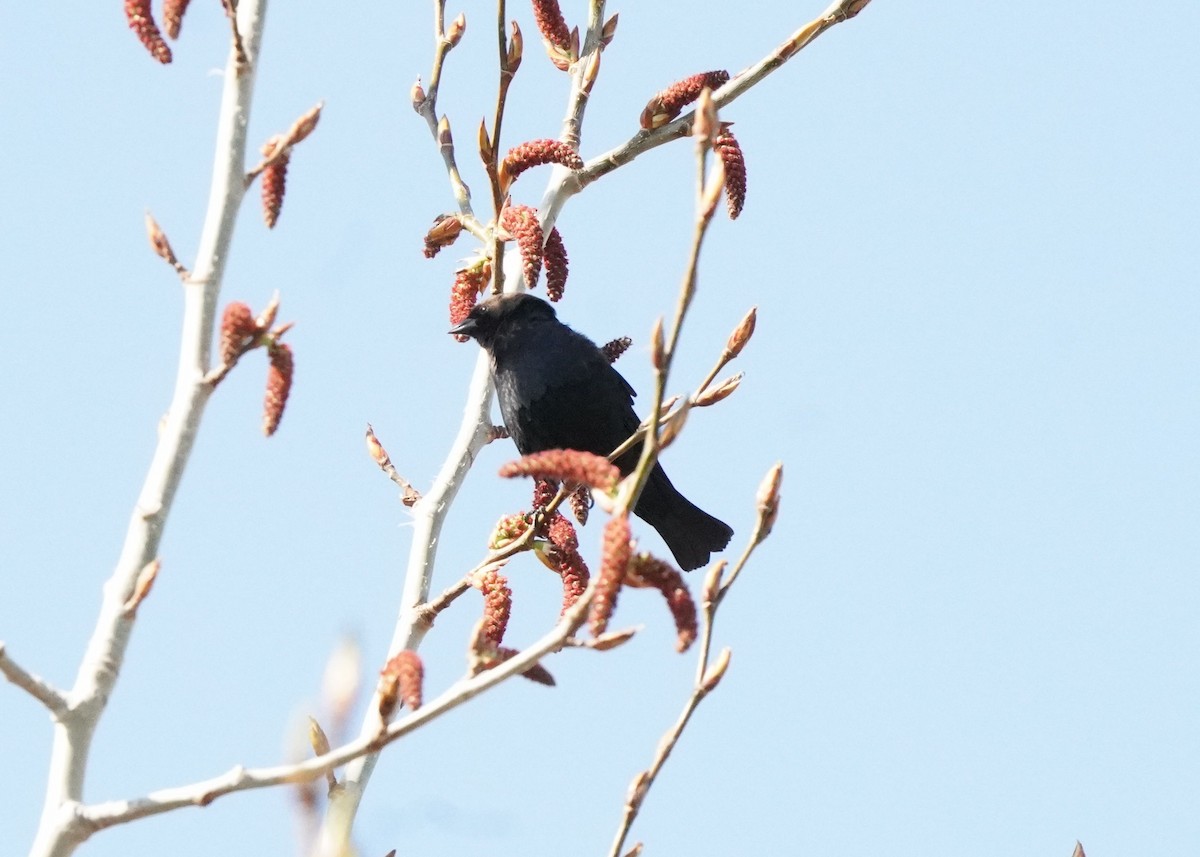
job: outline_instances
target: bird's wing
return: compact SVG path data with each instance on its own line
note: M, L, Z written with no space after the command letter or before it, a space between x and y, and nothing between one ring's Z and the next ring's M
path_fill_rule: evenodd
M536 348L522 349L496 368L495 375L504 422L522 454L553 448L573 448L605 456L637 429L639 421L632 407L633 388L608 362L596 346L584 337L564 328L542 340Z

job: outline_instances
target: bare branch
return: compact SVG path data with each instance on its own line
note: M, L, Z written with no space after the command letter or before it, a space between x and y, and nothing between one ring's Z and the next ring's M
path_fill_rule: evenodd
M4 642L0 640L0 671L11 683L24 690L44 705L55 717L61 714L68 708L68 702L62 692L40 677L24 669L8 656Z
M278 785L308 782L321 777L348 763L378 752L386 746L513 676L527 671L548 654L558 651L582 624L593 593L590 588L545 636L523 651L493 668L455 683L440 696L381 730L366 734L331 751L300 763L253 769L236 766L224 774L189 785L157 791L140 798L79 806L75 811L80 823L90 832L190 806L206 806L217 798L233 793ZM360 787L348 786L344 781L331 793L331 804L348 790L357 791Z

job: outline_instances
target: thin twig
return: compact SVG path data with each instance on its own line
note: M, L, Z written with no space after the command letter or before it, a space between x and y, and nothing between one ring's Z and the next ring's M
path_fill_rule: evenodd
M0 671L11 683L24 690L40 702L54 715L60 715L68 708L68 702L63 693L41 677L27 671L12 659L7 653L4 642L0 640Z
M505 193L501 185L499 173L500 138L508 91L514 75L508 61L506 26L506 0L497 0L497 19L496 23L499 46L499 82L490 141L490 156L486 160L485 166L491 189L495 222L498 223L504 202ZM491 239L492 277L492 292L499 295L504 289L504 241L494 232ZM532 287L533 283L527 283L526 287Z
M445 0L434 0L434 24L435 50L433 64L425 97L420 103L413 106L425 120L435 141L439 146L455 199L461 213L463 226L474 235L481 238L485 237L484 231L475 218L472 210L470 189L462 179L456 163L455 152L452 140L442 140L450 135L447 122L445 135L440 128L442 123L437 114L437 98L445 59L453 47L446 36L444 23Z

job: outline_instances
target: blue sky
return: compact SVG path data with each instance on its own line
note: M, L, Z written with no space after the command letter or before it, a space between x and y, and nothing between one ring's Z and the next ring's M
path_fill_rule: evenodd
M877 0L724 111L746 150L750 188L743 217L713 225L673 390L690 389L750 304L759 306L759 332L739 363L744 385L723 405L695 415L664 461L679 488L746 536L760 476L779 458L787 467L781 521L720 613L715 640L734 649L732 670L687 731L632 834L654 854L750 853L1067 856L1079 838L1090 856L1189 852L1200 837L1199 623L1200 367L1196 5L906 4ZM257 144L324 98L321 127L295 154L280 225L268 233L249 198L235 237L222 298L260 306L279 288L298 364L295 392L277 437L258 433L263 364L249 358L215 394L162 546L163 572L140 616L125 670L98 735L86 792L93 801L126 797L281 758L288 722L314 708L324 661L343 632L356 635L373 670L389 641L409 543L405 512L361 448L367 421L418 488L433 478L457 425L476 351L444 335L455 251L424 261L419 241L432 217L454 205L436 151L409 106L408 87L430 67L429 4L396 4L350 15L343 3L272 5L249 138ZM152 209L186 263L192 259L207 194L226 25L212 3L190 10L172 67L150 61L111 2L73 10L27 3L0 34L5 181L1 310L0 638L26 666L67 685L88 636L171 391L181 302L175 276L147 250L141 216ZM372 783L358 825L362 854L604 853L628 784L684 701L694 663L673 653L661 603L637 592L622 600L618 621L650 628L615 653L568 652L548 661L557 689L511 682L390 749ZM657 149L574 198L559 222L573 265L560 317L595 339L634 337L619 368L649 400L648 330L672 306L689 239L694 170L689 143ZM748 66L823 6L773 2L699 15L691 3L625 8L588 112L581 154L588 159L627 139L651 94L692 71ZM293 853L291 795L270 790L99 833L81 855ZM37 821L51 735L44 713L9 686L0 687L0 853L24 853ZM468 35L450 59L441 101L464 148L459 159L483 209L484 177L466 146L494 94L492 6L467 2ZM494 477L513 449L497 443L482 453L448 525L437 583L449 584L478 559L490 524L528 501L527 488ZM510 99L503 146L558 132L565 79L540 57L528 5L510 4L530 43ZM510 566L515 603L511 642L532 642L556 615L558 583L534 562ZM431 692L458 678L475 606L466 600L442 619L422 649ZM517 185L518 201L536 204L545 177L532 172ZM595 560L598 525L582 535Z

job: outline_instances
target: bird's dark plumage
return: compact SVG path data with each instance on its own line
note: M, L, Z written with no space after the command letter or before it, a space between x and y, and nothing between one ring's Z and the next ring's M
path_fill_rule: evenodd
M636 431L640 423L631 403L635 392L592 341L559 321L552 305L525 293L491 298L475 306L466 319L450 332L473 337L491 355L491 369L505 426L522 455L557 448L575 449L606 456ZM688 571L708 563L711 552L724 548L732 536L732 528L692 504L675 489L660 465L655 466L633 511L658 531L683 569ZM636 465L640 450L636 447L615 461L622 474L628 474Z

